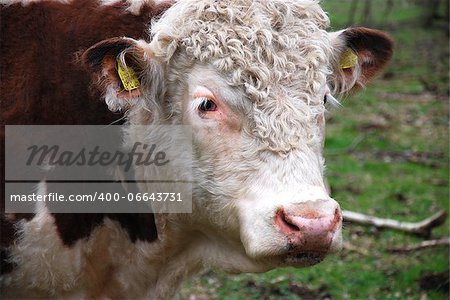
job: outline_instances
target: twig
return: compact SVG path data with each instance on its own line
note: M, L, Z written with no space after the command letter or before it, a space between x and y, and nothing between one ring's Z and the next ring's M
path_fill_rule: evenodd
M433 228L438 226L444 223L447 217L447 213L442 210L430 217L422 221L418 222L403 222L391 219L385 219L354 212L350 211L342 211L343 215L344 221L365 225L370 225L374 226L378 228L386 228L412 233L425 237L429 237Z
M388 246L387 251L394 253L406 253L414 251L420 250L437 246L446 245L450 245L450 238L448 237L447 237L439 239L423 241L417 244L405 246L403 247L389 247Z

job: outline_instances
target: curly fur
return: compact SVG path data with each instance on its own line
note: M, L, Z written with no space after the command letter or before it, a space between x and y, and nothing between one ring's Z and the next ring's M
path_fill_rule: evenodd
M284 154L297 148L300 141L305 141L309 144L317 143L317 135L310 126L317 115L323 113L322 97L327 75L331 74L330 61L334 54L330 38L325 29L329 24L328 18L316 1L305 0L299 1L292 0L291 1L233 1L231 6L228 1L180 1L162 16L161 20L153 23L151 32L153 36L152 45L155 56L161 57L170 64L169 70L182 70L186 73L186 66L201 63L209 63L213 65L228 78L229 85L242 89L253 104L253 133L259 137L261 149L266 148L278 153Z

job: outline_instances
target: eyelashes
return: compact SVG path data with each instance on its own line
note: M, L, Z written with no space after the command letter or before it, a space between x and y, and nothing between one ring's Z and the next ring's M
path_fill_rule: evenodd
M217 104L212 100L208 98L204 97L198 99L202 100L201 101L198 107L198 111L202 113L217 111Z

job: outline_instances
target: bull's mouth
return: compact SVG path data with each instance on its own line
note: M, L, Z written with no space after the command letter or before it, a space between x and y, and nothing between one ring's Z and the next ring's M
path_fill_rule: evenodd
M311 252L307 251L309 252L297 252L289 253L285 256L283 258L283 263L287 265L292 266L306 267L315 265L319 263L324 260L327 254L324 252Z

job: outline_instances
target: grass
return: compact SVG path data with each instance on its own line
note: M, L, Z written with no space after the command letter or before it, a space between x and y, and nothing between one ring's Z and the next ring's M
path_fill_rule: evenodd
M449 137L448 133L449 117L448 90L448 36L436 29L422 28L418 21L424 12L410 1L394 1L394 9L387 17L384 13L384 5L386 1L374 0L374 26L390 32L396 40L396 51L392 62L385 72L364 91L343 101L344 107L333 111L328 118L326 146L327 176L332 188L332 196L341 203L342 208L383 217L415 222L427 217L440 209L449 210ZM279 269L260 274L227 275L219 271L206 273L186 285L182 293L185 298L202 299L447 299L450 295L437 285L427 289L421 288L420 279L424 274L449 271L449 247L439 247L402 255L389 253L385 249L390 246L398 246L420 242L421 238L389 230L380 230L344 223L344 240L354 246L366 250L367 254L346 250L318 265L307 269ZM329 14L335 30L346 26L351 1L323 0L324 5ZM449 221L432 231L435 238L449 235Z

